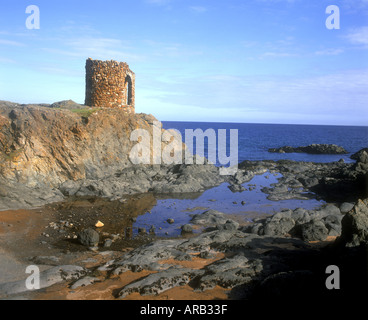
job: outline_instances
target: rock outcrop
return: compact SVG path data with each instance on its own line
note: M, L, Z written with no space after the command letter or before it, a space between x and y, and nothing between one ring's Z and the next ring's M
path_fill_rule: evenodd
M129 152L134 144L130 139L130 133L135 129L140 128L152 131L151 126L156 119L152 116L143 114L129 115L116 109L96 109L86 108L85 114L61 108L49 108L42 106L22 105L0 102L0 139L1 153L0 172L1 176L9 181L22 183L28 186L34 187L43 184L56 187L66 180L75 180L87 178L102 178L117 169L122 169L130 165Z
M286 209L273 215L269 218L256 220L255 223L245 228L245 231L249 233L255 233L259 235L276 236L293 236L301 239L305 241L324 241L329 236L339 236L341 233L341 221L344 217L339 208L331 204L316 210L306 210L302 208L298 208L294 210Z
M0 192L2 196L11 200L0 204L0 208L33 207L53 200L58 201L64 197L58 189L60 185L66 181L77 181L83 179L99 179L110 175L129 166L129 151L133 144L129 139L131 131L137 128L151 130L151 126L156 119L150 115L141 114L131 115L112 109L91 109L86 107L79 112L75 112L59 107L55 108L55 104L50 108L40 105L24 105L8 102L0 102Z
M129 153L138 141L131 141L131 133L138 128L146 131L152 142L153 130L163 133L160 123L152 115L127 113L122 110L111 108L91 108L79 105L80 109L73 101L64 101L47 106L43 105L22 105L10 102L0 101L0 209L37 207L47 203L61 201L64 196L100 196L116 200L127 194L140 193L151 191L159 193L198 192L217 185L224 181L218 168L204 160L205 165L199 164L187 165L183 164L169 165L133 164ZM160 152L169 143L163 142L159 146L144 142L151 155ZM176 148L186 148L180 140L180 145Z
M341 235L340 242L341 243L348 247L354 247L358 246L362 244L368 244L368 199L362 200L359 199L357 203L352 210L347 213L343 218L341 222L342 226L342 231Z
M269 152L278 153L298 153L319 154L345 154L349 153L342 147L334 144L310 144L312 145L297 147L285 146L278 148L272 148L268 149Z

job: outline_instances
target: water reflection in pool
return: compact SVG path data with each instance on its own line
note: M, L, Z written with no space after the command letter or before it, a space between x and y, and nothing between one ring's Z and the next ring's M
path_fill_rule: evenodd
M267 199L267 195L260 190L264 187L270 187L270 185L277 182L277 178L281 177L281 175L267 173L256 176L250 181L242 185L248 190L241 192L232 192L228 187L229 183L224 183L217 187L207 190L200 194L160 195L156 195L157 203L151 210L137 217L136 221L133 225L133 234L137 234L139 228L144 228L148 230L154 225L156 236L176 236L180 235L181 231L180 227L184 224L189 223L193 214L201 213L208 209L212 209L236 216L238 221L242 220L246 222L255 217L267 214L272 214L279 211L284 208L294 209L300 207L307 209L313 209L318 207L325 202L313 199L307 200L291 200L271 201ZM171 224L166 221L172 218L175 222Z

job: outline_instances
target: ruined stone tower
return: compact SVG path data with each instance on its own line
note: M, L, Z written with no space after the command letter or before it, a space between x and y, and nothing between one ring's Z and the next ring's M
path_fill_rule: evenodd
M109 61L93 60L89 57L86 62L86 86L85 105L92 106L101 107L120 108L130 113L135 113L135 75L129 68L128 64L124 62L118 62L113 60Z

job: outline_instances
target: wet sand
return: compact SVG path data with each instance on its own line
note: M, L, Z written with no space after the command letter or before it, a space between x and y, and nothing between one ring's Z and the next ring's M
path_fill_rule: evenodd
M25 278L25 268L30 264L28 260L32 256L52 254L55 252L49 247L40 245L39 240L39 236L42 230L52 216L42 210L36 209L34 210L0 211L0 252L1 256L0 261L0 283L4 283L19 280Z
M153 238L138 238L137 242L131 239L127 242L121 241L116 250L100 248L96 253L70 239L66 239L67 235L50 229L50 224L64 217L60 216L62 210L57 210L61 204L30 210L4 211L0 213L0 283L4 283L26 279L28 275L24 272L28 265L35 264L39 266L41 271L48 269L56 265L73 264L92 269L105 263L110 260L121 257L133 248L125 246L126 244L137 246ZM153 273L153 271L144 270L140 272L127 271L118 276L105 278L106 274L100 273L95 276L101 280L88 286L72 289L65 283L57 284L47 288L32 292L23 293L18 298L37 300L114 300L117 293L126 285ZM220 287L200 293L195 291L187 284L181 287L168 290L158 296L142 296L138 293L134 293L124 298L124 300L198 300L227 299L227 290ZM211 259L204 259L197 257L194 253L192 261L163 260L158 263L169 263L197 269L201 269L217 260L224 258L222 253ZM66 219L72 211L77 217L78 215L75 204L64 212ZM86 219L82 227L88 226L91 222ZM84 211L80 210L79 214L84 215Z

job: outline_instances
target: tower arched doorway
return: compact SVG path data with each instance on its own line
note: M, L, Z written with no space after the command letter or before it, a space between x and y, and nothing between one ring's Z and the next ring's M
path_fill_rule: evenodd
M131 105L132 103L132 81L130 76L128 74L125 79L125 83L126 101L126 105Z

